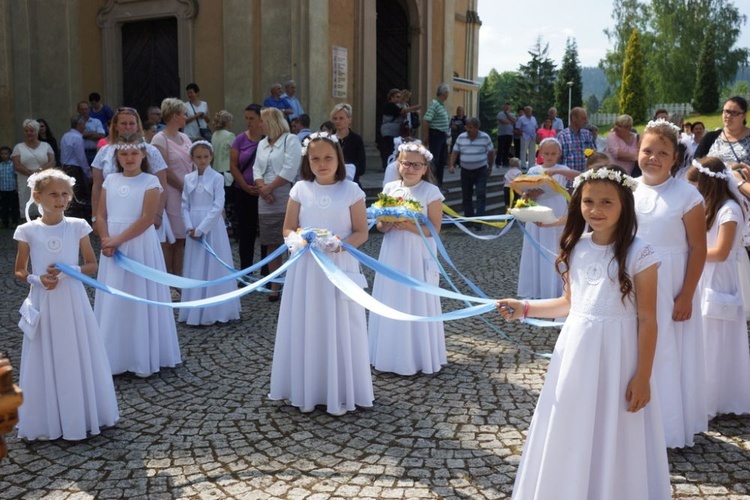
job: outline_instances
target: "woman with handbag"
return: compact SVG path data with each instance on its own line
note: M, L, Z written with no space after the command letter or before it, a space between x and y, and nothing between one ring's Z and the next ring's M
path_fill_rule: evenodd
M379 146L383 171L387 166L387 160L394 152L394 138L400 136L400 128L406 117L410 112L420 109L420 105L401 107L402 93L400 89L394 88L388 92L387 98L387 102L383 109L382 121L380 126L381 138L381 142Z
M236 233L239 245L240 268L244 269L253 265L255 242L258 231L258 189L255 185L253 177L253 166L256 156L257 148L263 137L261 117L261 104L249 104L244 111L244 116L247 128L245 132L237 135L230 148L230 172L234 180L231 189L233 193L237 226Z
M276 108L263 108L260 114L263 130L267 136L258 144L256 157L252 168L254 182L260 198L258 204L260 243L268 246L268 252L272 253L280 246L284 244L283 231L284 220L291 187L299 171L301 159L301 145L297 136L290 133L290 129L282 111ZM274 303L280 299L279 283L271 283L271 292L267 298ZM268 263L268 268L271 273L281 266L281 257L277 257ZM320 204L325 202L322 198Z
M212 138L212 133L209 127L208 121L210 116L207 103L200 100L199 96L200 90L197 84L191 83L186 86L186 93L188 100L185 104L187 111L187 118L185 123L183 132L193 141L202 139L211 142Z

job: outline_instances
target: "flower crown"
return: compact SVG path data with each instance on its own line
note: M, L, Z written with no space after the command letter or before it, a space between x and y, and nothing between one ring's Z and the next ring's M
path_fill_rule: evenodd
M432 153L420 143L416 142L409 142L407 143L403 143L398 146L399 153L404 152L416 152L423 156L426 161L432 161L433 157Z
M317 139L326 139L334 143L339 143L339 140L335 133L331 133L323 131L315 132L310 134L305 138L302 149L302 156L306 156L307 154L309 144L313 141Z
M662 126L668 126L675 134L679 134L681 131L680 127L662 118L657 119L649 121L645 127L644 131L648 131L648 130Z
M638 186L638 182L629 175L610 169L604 168L600 168L596 170L589 170L577 176L573 182L573 187L575 191L585 182L591 180L610 180L630 189L634 192Z
M699 161L694 159L692 162L692 166L694 167L702 174L708 175L709 177L721 179L727 181L729 177L726 172L715 172L706 167L703 166Z
M73 177L69 176L59 169L52 168L36 172L27 178L27 186L33 191L37 182L46 178L52 178L67 182L73 187L76 181Z
M145 149L147 144L143 141L136 143L118 143L112 146L116 150L139 149Z
M209 142L205 140L198 140L194 142L191 144L189 152L192 155L194 149L199 146L203 146L208 148L211 152L213 155L214 150L212 144Z

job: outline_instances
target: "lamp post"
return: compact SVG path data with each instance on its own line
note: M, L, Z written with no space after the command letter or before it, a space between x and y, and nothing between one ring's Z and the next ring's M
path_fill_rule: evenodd
M567 82L568 90L568 127L570 127L571 103L572 99L572 87L574 83L575 82L569 81Z

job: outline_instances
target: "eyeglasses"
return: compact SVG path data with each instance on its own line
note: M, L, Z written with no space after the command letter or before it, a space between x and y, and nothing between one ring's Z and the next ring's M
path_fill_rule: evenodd
M426 163L421 163L411 162L400 160L399 159L399 164L406 169L419 170L420 170L426 166Z
M743 111L731 110L727 109L723 109L722 111L724 115L729 115L733 117L736 117L746 113Z

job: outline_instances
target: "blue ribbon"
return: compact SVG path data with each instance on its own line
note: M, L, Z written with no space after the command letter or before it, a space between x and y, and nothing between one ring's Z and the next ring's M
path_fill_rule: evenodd
M531 236L531 235L525 228L524 224L519 224L518 226L524 234L525 238L527 238L534 249L538 251L542 257L547 261L553 264L557 257L557 253L550 250L543 246Z
M197 300L185 302L162 302L141 298L114 288L108 286L64 264L57 263L55 267L66 274L94 288L121 298L147 304L165 307L190 309L195 308L207 307L221 304L253 292L283 273L301 257L310 247L306 247L295 254L275 271L260 279L252 285L215 296Z

